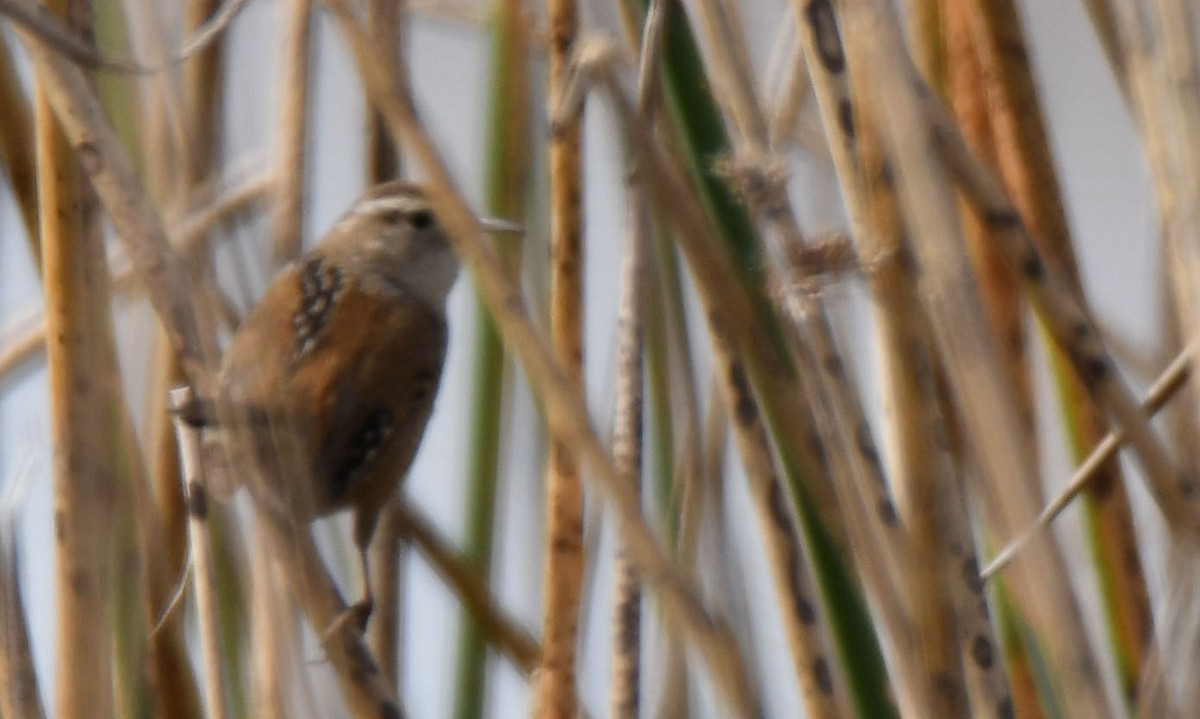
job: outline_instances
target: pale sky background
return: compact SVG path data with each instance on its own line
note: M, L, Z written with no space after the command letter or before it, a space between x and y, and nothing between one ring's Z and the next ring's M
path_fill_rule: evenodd
M1143 347L1154 347L1160 336L1157 317L1158 265L1153 211L1143 161L1129 122L1079 3L1068 0L1025 0L1022 4L1085 281L1093 307L1106 324ZM0 405L0 487L20 472L33 472L32 486L21 513L24 594L33 629L38 670L46 693L52 680L53 606L49 433L43 369L8 383ZM421 109L470 200L479 204L488 54L484 33L461 24L419 19L414 22L410 55ZM587 116L588 388L598 426L606 428L611 404L617 274L624 230L621 157L604 103L592 102ZM361 97L339 39L323 21L318 36L320 77L313 102L316 109L308 236L319 236L360 192ZM472 299L468 283L461 280L451 299L452 336L449 363L434 418L405 490L451 538L461 536L460 510L467 430L461 418L469 396ZM541 476L532 442L534 417L528 403L521 402L512 431L514 441L500 493L501 513L495 588L504 603L534 631L539 628L541 555L535 548L542 509L534 486ZM453 703L451 684L457 641L457 605L422 561L410 561L407 679L401 691L411 718L448 717ZM228 67L236 68L227 103L228 160L235 165L261 167L267 159L272 108L269 91L275 48L270 36L275 2L253 0L233 24ZM0 335L40 305L39 293L7 185L0 187ZM783 634L774 629L772 598L764 568L755 556L756 532L752 524L736 536L746 558L746 592L755 618L754 637L767 669L787 663ZM582 694L591 715L606 714L607 600L593 612L586 639ZM811 231L839 219L831 177L807 170L797 173L792 192ZM766 67L777 26L792 21L787 0L743 2L759 69ZM492 674L491 717L514 717L526 714L525 686L505 661ZM125 311L120 325L127 378L139 378L149 315ZM833 305L841 309L856 341L865 342L862 282L851 280L829 292ZM796 716L798 697L790 676L771 682L766 695L771 716ZM1069 471L1061 455L1047 458L1048 483L1059 486ZM749 516L749 503L738 482L731 483L729 512ZM584 10L591 31L610 20L606 4L603 11ZM612 536L605 528L601 576L608 568ZM1070 560L1083 558L1078 541L1067 542ZM864 395L875 396L875 387L864 374Z

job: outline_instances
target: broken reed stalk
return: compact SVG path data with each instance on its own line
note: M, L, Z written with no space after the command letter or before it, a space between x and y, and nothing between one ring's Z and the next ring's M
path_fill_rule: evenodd
M208 523L209 498L201 461L202 455L199 429L188 424L178 413L174 418L180 460L182 491L186 501L189 544L191 553L204 678L204 689L207 719L225 719L227 704L220 638L220 611L217 598L218 590ZM184 387L171 392L169 405L174 412L181 412L194 401L194 393L188 388Z
M461 263L468 269L489 305L506 345L514 350L524 366L535 393L543 404L552 436L574 448L593 471L586 475L594 481L602 499L615 511L621 535L629 548L631 559L642 577L658 594L669 622L692 642L707 666L714 688L723 703L735 716L756 716L759 707L729 627L709 614L700 600L693 582L680 573L641 516L637 499L615 469L591 426L583 396L559 366L533 326L521 294L505 272L497 257L480 240L477 220L456 189L445 164L419 120L409 90L376 59L366 51L365 34L345 0L328 0L367 90L385 118L392 137L409 139L414 159L428 173L430 195Z

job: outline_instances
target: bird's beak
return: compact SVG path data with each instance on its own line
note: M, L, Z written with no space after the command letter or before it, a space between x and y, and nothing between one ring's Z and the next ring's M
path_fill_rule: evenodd
M523 225L514 221L497 218L478 218L480 228L486 233L505 233L524 234L525 230Z

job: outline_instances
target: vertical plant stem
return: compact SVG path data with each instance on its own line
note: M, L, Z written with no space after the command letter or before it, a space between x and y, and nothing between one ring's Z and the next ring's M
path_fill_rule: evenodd
M406 65L399 60L404 50L407 21L407 0L368 0L366 11L371 35L376 51L396 73L404 71ZM365 168L367 185L371 185L402 177L402 163L398 147L387 134L386 128L377 110L367 101L366 106L365 149Z
M984 224L977 215L967 212L962 217L963 229L993 337L1016 404L1024 448L1031 458L1038 455L1032 376L1028 360L1024 308L1017 279L1005 265ZM944 11L947 52L951 62L943 90L966 138L977 152L995 162L995 142L976 44L971 31L970 9L966 2L946 0ZM1011 682L1013 707L1016 712L1031 719L1045 715L1034 682L1033 656L1037 646L1026 644L1014 625L1020 618L1010 602L1002 599L1005 589L999 585L994 591L997 623L1000 627L1000 635L1013 639L1001 645ZM968 663L968 676L975 679L973 690L980 689L979 677L974 677L978 662ZM978 691L974 691L975 701L979 702ZM1040 492L1040 487L1031 483L1034 490Z
M226 718L227 705L221 647L219 608L217 598L217 581L208 523L210 501L201 468L201 453L199 431L177 416L175 423L180 451L181 472L188 509L188 531L194 570L204 682L207 719L222 719ZM189 388L172 391L171 402L174 408L179 409L189 406L194 396Z
M384 674L398 686L402 675L402 651L404 627L402 615L404 569L408 556L394 512L384 512L369 551L370 570L376 601L371 623L368 627L368 640ZM407 23L406 0L367 0L366 11L371 37L376 51L395 72L400 73L405 65L400 60L404 44L404 31ZM388 135L378 112L366 101L364 136L364 165L366 186L371 186L401 177L402 165L398 148Z
M628 478L640 496L642 489L643 421L643 341L644 285L651 226L648 208L632 187L626 197L631 222L622 263L621 292L618 309L617 370L617 396L614 414L614 463L618 472ZM613 719L638 719L640 704L642 628L640 584L622 549L618 548L614 579L613 620L613 661L608 715Z
M528 185L529 103L528 66L529 44L525 5L521 0L497 0L492 6L492 70L485 178L485 202L488 213L516 221L524 217ZM485 583L490 575L495 519L495 494L501 459L500 452L502 431L510 415L505 388L508 359L493 319L482 298L477 295L474 385L475 408L472 420L466 513L465 556ZM478 623L464 605L459 649L455 717L466 719L482 715L486 645ZM507 271L515 277L520 268L521 242L513 237L501 237L493 244Z
M583 494L575 454L561 440L552 440L548 459L546 547L543 596L543 655L533 698L533 715L540 718L572 719L578 711L575 683L576 644L584 559L583 546ZM583 346L582 307L583 295L582 156L582 105L555 119L550 144L551 219L551 341L555 358L566 373L568 381L580 392L583 386ZM578 26L576 0L549 0L549 107L562 108Z
M1041 250L1082 298L1083 290L1023 35L1016 7L991 0L973 0L971 17L996 136L999 174ZM1142 654L1152 634L1149 598L1138 553L1132 514L1118 463L1109 462L1084 496L1085 518L1109 631L1108 636L1125 701L1132 707L1142 666ZM1100 442L1107 431L1107 423L1080 379L1073 374L1065 350L1054 346L1051 351L1065 420L1075 461L1083 461L1089 448Z
M56 712L62 719L105 718L113 713L113 677L109 615L112 525L115 462L108 433L110 402L116 400L116 369L110 330L107 271L94 202L78 171L77 158L55 119L47 95L40 89L45 77L39 74L36 102L39 204L48 344L48 371L52 430L56 585L57 589ZM64 1L51 4L48 9L80 34L90 33L90 3Z
M290 0L279 8L283 15L278 43L279 81L276 86L280 96L276 128L277 146L275 183L276 189L273 211L273 255L280 263L292 260L300 254L303 238L303 224L307 167L306 154L308 119L309 72L312 24L312 0Z

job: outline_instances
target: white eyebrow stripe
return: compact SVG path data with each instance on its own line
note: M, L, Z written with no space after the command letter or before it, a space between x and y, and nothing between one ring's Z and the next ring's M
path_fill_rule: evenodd
M390 211L397 211L408 213L428 208L428 204L423 198L412 196L384 196L363 201L354 207L352 214L360 216L375 215Z

